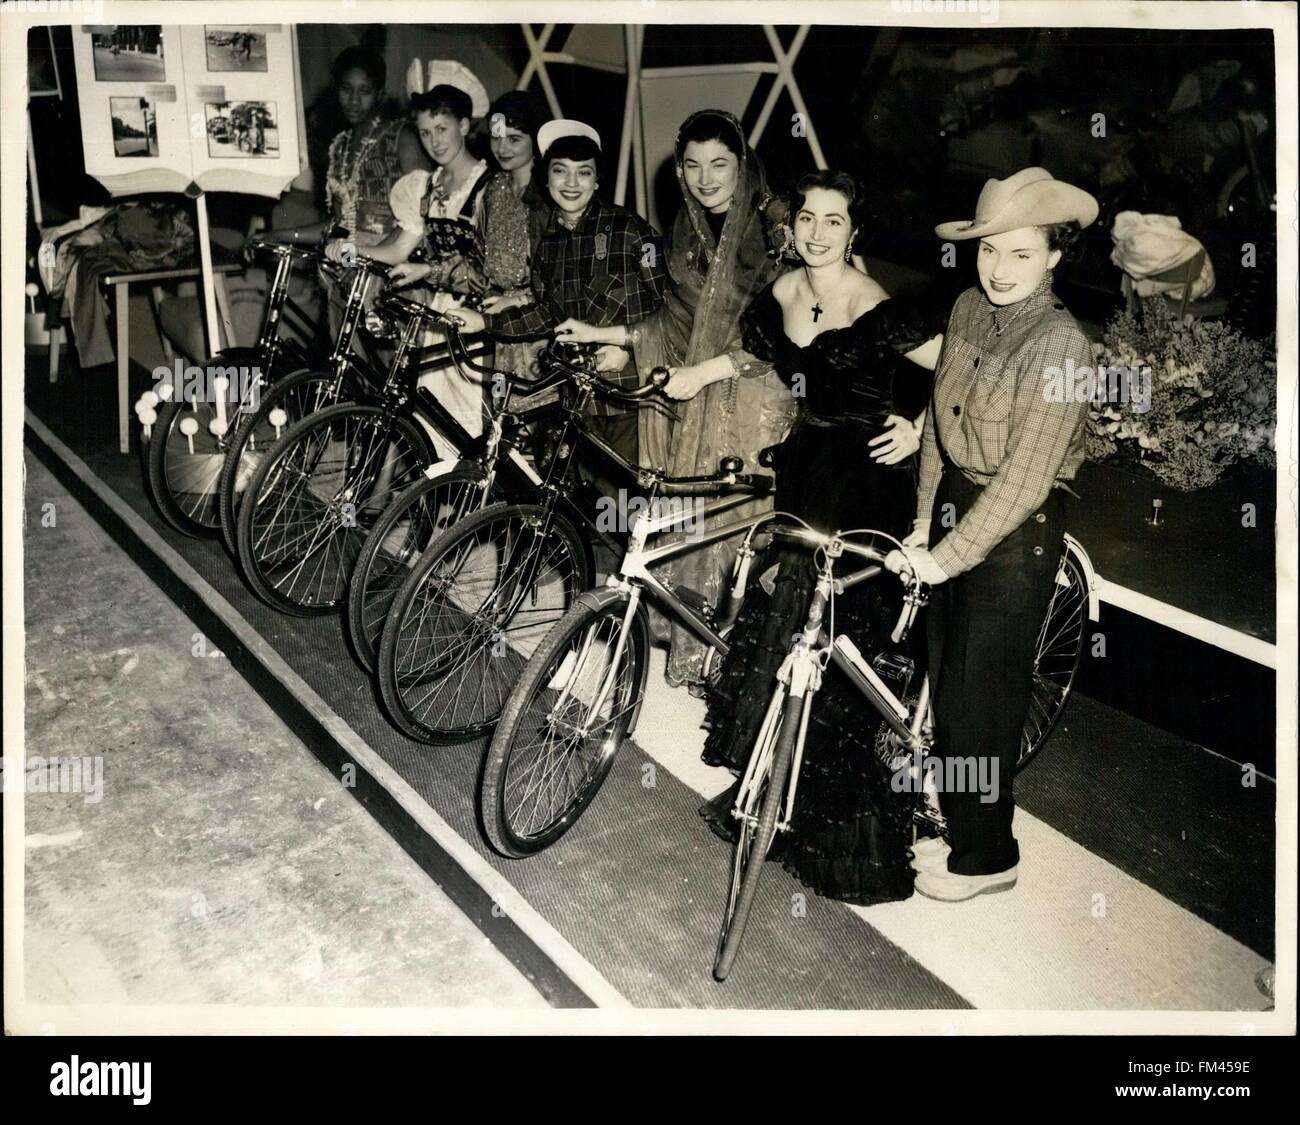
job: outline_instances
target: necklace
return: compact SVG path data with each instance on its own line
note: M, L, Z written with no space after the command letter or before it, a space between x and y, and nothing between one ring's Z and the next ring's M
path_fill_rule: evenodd
M359 192L358 177L370 150L377 143L384 124L383 118L376 116L360 145L353 147L353 135L350 130L344 133L339 156L339 171L333 178L332 187L340 205L340 217L344 226L351 230L355 230Z
M821 299L812 283L807 267L805 265L805 279L809 289L814 297L814 304L810 307L815 325L819 320L820 316L824 314L824 310L821 305ZM837 277L836 282L841 278Z

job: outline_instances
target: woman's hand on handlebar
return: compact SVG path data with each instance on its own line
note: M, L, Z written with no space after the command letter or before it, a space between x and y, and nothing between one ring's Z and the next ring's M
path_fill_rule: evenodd
M661 387L665 395L676 400L690 400L713 381L698 365L676 367L669 367L670 379Z
M528 304L528 297L518 294L499 294L485 299L482 304L482 310L487 313L496 313Z
M903 539L901 544L905 547L929 548L930 520L916 520L913 525L913 529Z
M908 581L914 576L927 585L936 586L948 580L949 576L934 559L929 550L917 547L906 547L901 550L893 550L885 557L884 564L886 569Z
M423 280L432 272L433 266L427 263L417 263L408 261L395 266L388 272L387 276L391 286L396 289L404 288Z
M617 372L623 370L630 358L630 354L623 348L613 345L604 345L595 352L596 362L595 371L600 372Z
M324 255L328 260L345 265L350 264L350 260L354 258L356 251L355 243L349 239L332 239L325 244Z
M558 324L554 330L554 335L565 342L578 343L595 343L620 345L625 342L626 330L622 325L607 326L603 328L588 324L573 318L568 318Z
M879 463L885 465L894 465L906 460L918 451L921 443L920 437L911 421L904 417L892 414L887 417L888 425L882 433L868 441L870 456Z
M460 323L462 334L472 334L484 332L486 326L483 315L477 311L459 306L454 306L446 310L445 316Z

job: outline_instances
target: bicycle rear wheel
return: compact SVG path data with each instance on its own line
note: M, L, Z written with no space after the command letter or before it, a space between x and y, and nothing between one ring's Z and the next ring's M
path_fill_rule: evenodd
M347 583L364 538L388 502L418 479L433 457L428 438L416 422L376 406L341 404L304 419L276 444L254 474L239 510L237 548L246 581L258 596L280 611L299 616L320 615L338 606L346 595Z
M727 907L723 919L713 971L714 978L722 983L729 975L739 950L765 860L775 835L778 817L785 801L786 781L799 731L803 707L810 705L810 696L793 701L783 685L778 689L780 702L776 714L769 713L754 752L759 758L759 771L768 752L763 739L776 737L765 779L760 776L753 788L738 799L742 800L739 833L733 858L732 876ZM761 812L754 813L761 800Z
M570 829L600 790L643 697L650 637L643 613L637 612L624 634L628 596L602 591L583 596L536 650L510 695L488 751L479 792L479 808L488 840L501 855L516 858L534 854L553 844Z
M486 474L481 467L468 465L449 470L432 479L422 479L400 495L384 511L363 543L350 579L347 612L347 629L356 659L368 673L374 671L383 627L396 593L431 542L468 515L486 505Z
M242 415L228 438L226 453L217 484L219 518L222 536L231 554L237 557L237 519L239 502L249 481L274 444L291 428L310 415L339 402L344 396L351 397L352 387L348 381L325 371L304 370L294 372L264 388L255 410Z
M381 637L377 666L381 695L396 726L411 737L428 742L457 742L479 737L495 724L513 685L551 626L560 620L593 579L589 553L569 518L539 505L497 504L472 514L431 543L394 597Z
M1083 652L1089 600L1088 582L1083 564L1068 546L1063 553L1052 595L1045 613L1036 644L1030 707L1025 724L1017 770L1024 768L1041 748L1056 726L1076 680Z

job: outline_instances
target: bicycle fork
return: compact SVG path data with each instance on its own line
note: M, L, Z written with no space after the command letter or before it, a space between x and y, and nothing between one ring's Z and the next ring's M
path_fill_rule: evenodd
M587 717L576 731L584 741L589 735L595 718L600 712L613 689L616 677L632 631L635 615L639 606L641 590L639 586L631 586L613 653L591 706L587 710ZM580 648L571 665L567 657L562 666L565 682L557 701L552 707L548 717L553 719L556 714L562 713L595 642L596 628L594 624L587 630ZM601 720L602 724L618 717L613 715L607 720Z

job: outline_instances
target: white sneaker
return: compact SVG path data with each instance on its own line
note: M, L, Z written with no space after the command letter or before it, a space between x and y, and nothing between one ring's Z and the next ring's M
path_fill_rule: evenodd
M917 876L914 885L916 891L924 896L941 901L952 902L964 901L982 894L1009 891L1015 887L1018 876L1018 868L1014 866L1006 871L983 875L966 875L949 872L946 867L942 869L930 869L921 871Z
M911 867L918 872L930 870L947 870L947 860L951 850L950 845L940 837L926 837L918 840L911 846L912 856L910 863Z

